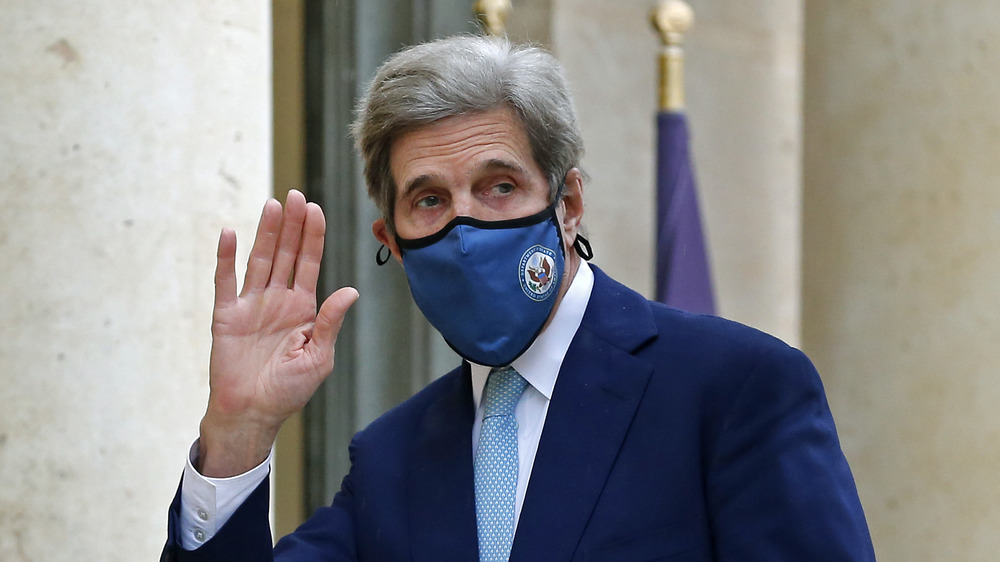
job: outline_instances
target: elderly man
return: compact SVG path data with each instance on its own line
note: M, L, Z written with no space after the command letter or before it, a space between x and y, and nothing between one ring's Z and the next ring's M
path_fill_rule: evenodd
M279 426L308 400L333 366L337 332L358 291L342 288L315 309L315 292L325 224L322 210L292 191L284 208L272 200L263 209L241 294L235 293L235 233L224 230L219 243L209 405L171 513L165 559L190 560L629 560L835 561L875 558L851 473L841 451L819 378L803 354L764 334L718 318L689 315L648 301L583 261L590 247L579 234L583 211L582 144L569 92L555 59L535 48L513 47L503 40L461 37L421 45L398 53L382 65L360 105L354 132L364 159L368 191L383 215L373 225L374 235L403 266L416 304L465 362L357 434L351 446L352 467L335 499L272 550L267 518L269 454Z

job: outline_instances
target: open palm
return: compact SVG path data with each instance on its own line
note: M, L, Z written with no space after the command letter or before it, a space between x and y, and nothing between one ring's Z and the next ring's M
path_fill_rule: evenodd
M236 233L226 228L220 237L217 263L215 304L212 328L213 342L210 363L210 399L201 430L199 469L207 476L233 476L253 467L265 458L283 421L303 407L334 366L334 345L347 310L359 296L354 288L342 288L328 298L316 312L316 290L325 231L325 219L319 206L306 202L302 194L294 190L288 194L284 211L275 199L264 205L242 290L237 296L235 269Z

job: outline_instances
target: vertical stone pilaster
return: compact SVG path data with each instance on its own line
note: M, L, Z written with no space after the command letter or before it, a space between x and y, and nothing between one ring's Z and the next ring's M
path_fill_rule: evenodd
M237 227L242 257L247 254L260 205L271 192L270 17L268 2L245 0L227 3L175 2L128 4L104 0L89 2L11 0L0 11L0 237L0 511L0 560L155 559L165 537L165 515L205 404L215 245L222 225Z

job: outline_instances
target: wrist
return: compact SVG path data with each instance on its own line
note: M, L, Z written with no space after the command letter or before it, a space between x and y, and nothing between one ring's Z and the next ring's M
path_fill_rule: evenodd
M201 423L198 455L194 466L201 475L212 478L224 478L240 475L256 467L268 457L277 435L280 425L244 423L236 424L224 424L214 419L207 413Z

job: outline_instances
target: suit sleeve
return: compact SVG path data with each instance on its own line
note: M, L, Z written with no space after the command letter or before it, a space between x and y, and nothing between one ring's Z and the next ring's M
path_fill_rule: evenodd
M853 478L840 446L832 416L818 375L809 360L799 351L786 347L779 350L771 349L755 361L731 403L709 463L708 499L717 558L722 561L866 561L875 559L870 537Z
M179 488L169 509L168 522L168 539L161 556L161 562L200 562L237 560L251 562L269 562L273 560L271 542L272 544L268 515L269 491L269 479L265 478L235 512L215 536L195 551L187 551L181 547L179 537L180 530L179 526L181 501Z
M293 533L281 539L273 549L269 521L269 479L263 480L226 523L215 535L197 550L187 551L182 548L179 541L180 495L179 489L169 510L167 542L161 555L161 562L215 562L228 561L251 562L286 562L306 560L356 561L353 515L353 495L349 476L344 479L341 490L335 497L331 506L320 509Z

